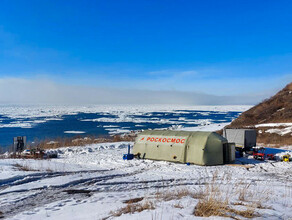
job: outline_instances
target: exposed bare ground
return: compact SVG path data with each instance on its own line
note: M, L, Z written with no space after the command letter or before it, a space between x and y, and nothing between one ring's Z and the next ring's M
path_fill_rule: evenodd
M146 200L140 203L135 203L137 202L132 203L128 203L126 206L119 209L113 212L111 212L111 215L117 217L123 215L121 214L125 214L132 213L130 214L137 212L141 212L145 210L151 210L155 209L154 203L150 201Z
M229 125L225 128L254 128L255 124L272 123L285 123L292 122L292 82L284 88L275 95L263 101L257 105L248 110L244 112L236 119ZM287 145L292 145L292 138L291 133L287 135L283 136L276 134L272 134L264 132L261 133L257 132L258 136L258 142L266 144ZM217 132L222 134L222 130ZM262 130L262 129L257 129L257 131Z
M108 136L104 137L96 136L88 136L84 137L80 136L70 137L65 137L53 139L41 140L36 140L34 146L35 148L44 149L54 149L62 147L75 146L83 146L91 144L100 143L111 142L132 141L134 141L136 134L134 133L129 133L131 134L120 135Z
M17 163L18 164L16 164L13 166L19 170L24 171L39 171L31 168L27 165L22 165Z
M230 217L235 219L239 219L239 217L250 218L255 217L259 215L255 212L255 207L250 205L250 203L244 204L241 201L236 204L246 207L242 210L232 207L233 204L229 201L229 197L234 193L238 194L238 200L245 200L250 199L252 203L255 203L254 199L251 194L245 195L249 193L249 184L239 183L235 188L233 192L227 192L227 193L220 188L220 184L218 184L218 179L217 174L214 174L213 179L204 189L201 193L203 196L199 200L197 204L194 209L193 213L195 216L206 217L213 216ZM258 200L256 204L261 204Z
M267 134L262 134L258 135L258 139L257 137L258 143L271 144L275 146L276 147L291 145L292 143L292 138L291 134L283 135L283 136L276 134L269 134L265 133Z
M215 216L228 217L235 219L248 218L252 218L260 216L256 211L256 209L265 209L269 208L262 205L262 200L266 199L255 197L251 191L249 191L249 184L239 183L235 186L232 192L227 192L221 188L218 182L226 180L231 177L225 176L218 178L216 173L215 173L210 183L201 188L197 191L192 191L187 188L183 188L176 190L165 190L158 192L153 196L135 198L124 201L127 205L117 210L110 213L110 215L115 217L130 213L141 212L141 211L154 209L165 201L180 200L184 197L190 197L198 201L194 208L193 214L196 216L205 217ZM184 206L178 201L172 207L183 210ZM233 195L237 195L239 201L235 202L230 202L229 199ZM241 206L239 208L235 206Z

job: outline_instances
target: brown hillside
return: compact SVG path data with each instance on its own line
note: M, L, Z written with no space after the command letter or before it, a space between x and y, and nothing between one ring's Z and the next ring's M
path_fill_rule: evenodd
M258 124L271 123L285 123L289 122L292 123L292 82L286 86L286 87L270 98L265 100L259 104L246 111L243 113L229 125L225 128L251 128ZM258 142L269 144L279 144L281 145L292 144L292 137L290 133L283 135L273 133L265 132L272 127L257 127L258 133ZM284 127L277 127L277 129L284 129Z

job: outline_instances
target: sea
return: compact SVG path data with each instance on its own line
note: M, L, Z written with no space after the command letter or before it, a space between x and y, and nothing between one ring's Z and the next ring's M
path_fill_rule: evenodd
M179 129L191 127L203 126L213 124L229 123L240 115L245 110L250 106L180 106L138 105L121 105L117 106L111 105L99 105L97 106L4 106L0 106L0 147L7 147L13 144L13 138L19 136L26 136L28 143L34 142L38 140L51 140L62 137L87 136L103 136L119 134L149 129Z

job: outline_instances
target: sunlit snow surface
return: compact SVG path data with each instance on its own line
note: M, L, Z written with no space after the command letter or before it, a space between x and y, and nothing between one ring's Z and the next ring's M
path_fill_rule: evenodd
M164 201L156 197L158 192L173 192L187 189L191 192L199 192L212 182L227 196L230 203L247 204L251 205L262 204L254 211L259 215L258 219L292 219L292 191L291 187L292 175L292 163L269 161L264 162L255 160L250 157L237 159L236 165L202 166L179 164L162 161L140 160L136 159L129 161L124 161L121 156L126 153L128 144L132 145L133 143L120 142L122 143L110 143L96 144L80 147L58 148L59 158L48 160L34 160L6 159L0 160L0 209L8 219L25 219L29 220L48 219L89 219L148 219L200 219L192 214L199 199L187 195L183 197ZM126 206L122 201L141 197L155 203L155 209L132 214L124 214L119 217L114 218L111 212ZM68 190L89 190L89 194L84 193L68 194ZM20 171L15 164L25 167L32 171ZM238 205L233 208L245 210L246 206ZM239 216L233 216L239 219L244 219ZM240 198L242 193L245 198ZM179 208L174 206L180 204Z
M284 135L291 134L292 136L292 123L268 123L264 124L259 124L254 126L257 128L271 128L265 131L267 133L271 133L271 134L275 133L275 134L283 136ZM262 133L261 129L259 132Z
M172 127L179 128L184 128L223 123L229 123L241 113L252 106L179 106L157 105L99 105L95 106L0 106L0 146L10 145L14 136L27 136L29 142L38 139L47 139L65 136L73 136L78 134L89 135L103 135L124 133L132 130L168 128Z

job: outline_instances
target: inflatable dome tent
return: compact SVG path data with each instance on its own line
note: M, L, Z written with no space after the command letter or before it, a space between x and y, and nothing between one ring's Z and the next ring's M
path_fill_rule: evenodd
M199 165L221 165L227 163L233 163L235 159L235 148L234 143L228 143L227 139L214 132L207 132L197 131L193 132L185 131L157 130L148 130L141 132L137 137L132 152L140 158L144 159L161 160L175 162L196 164Z

